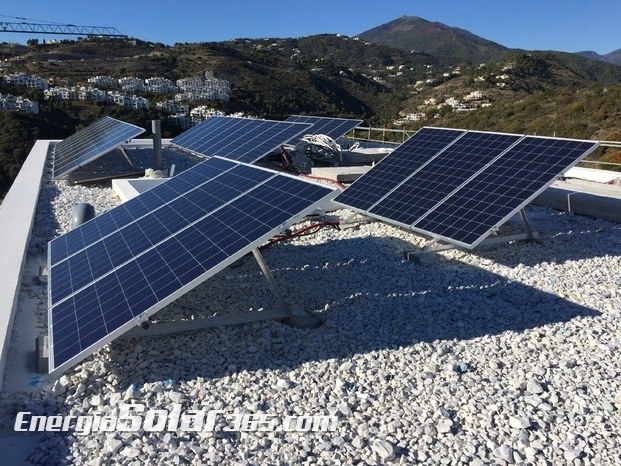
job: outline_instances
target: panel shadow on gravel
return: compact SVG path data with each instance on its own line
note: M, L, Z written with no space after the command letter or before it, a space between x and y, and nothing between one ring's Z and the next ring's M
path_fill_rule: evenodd
M544 263L561 263L592 258L602 258L608 255L621 256L621 225L610 221L584 216L540 206L530 206L527 210L530 226L539 238L539 242L516 241L511 243L492 246L481 246L466 252L513 268L520 265L531 266ZM501 235L511 235L525 232L518 214L498 229Z
M512 332L518 333L548 325L558 325L559 334L570 319L598 317L600 312L474 266L454 260L440 260L435 263L419 266L402 259L401 251L409 244L393 236L336 240L313 246L285 246L264 251L264 256L287 300L317 313L324 321L323 326L315 330L294 329L275 321L216 328L157 337L148 337L117 341L110 345L110 360L120 384L138 384L166 379L182 381L198 377L215 378L230 374L232 370L286 369L314 361L347 357L379 350L387 350L424 343L435 345L457 340L469 340ZM181 299L183 306L198 302L203 311L210 314L222 295L239 309L277 306L253 258L246 257L242 266L220 273ZM180 309L165 310L161 313L176 314Z

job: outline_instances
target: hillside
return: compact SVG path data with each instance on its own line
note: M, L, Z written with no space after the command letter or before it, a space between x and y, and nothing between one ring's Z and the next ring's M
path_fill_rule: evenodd
M402 17L359 34L359 38L372 43L382 44L406 50L411 50L426 53L436 57L444 64L459 65L469 65L483 63L495 59L508 49L501 45L478 36L466 30L449 26L436 22L431 22L415 16L402 16Z
M234 112L241 111L262 117L285 118L296 108L298 112L360 117L371 120L391 118L398 100L403 97L402 92L390 86L379 84L372 77L383 77L390 66L401 65L416 71L411 73L410 80L423 76L423 64L436 64L436 60L425 54L414 54L380 45L366 45L360 41L334 35L321 35L297 39L241 39L219 43L177 44L172 47L141 42L134 45L119 40L102 43L79 42L56 45L39 45L34 50L25 49L18 57L9 59L12 70L21 70L41 76L59 77L58 81L75 85L84 84L89 77L97 75L150 77L163 76L173 80L201 74L211 69L215 76L230 81L232 88L231 100L226 110Z
M371 43L364 39L328 34L298 38L239 39L223 42L167 45L140 41L66 41L60 44L42 44L30 47L0 44L0 59L6 59L4 73L22 71L52 79L53 85L72 86L86 85L88 78L96 75L149 77L160 76L172 79L203 75L207 71L231 84L230 102L208 103L228 113L240 112L264 118L283 119L294 113L361 118L371 126L390 126L395 119L412 114L425 115L419 123L407 123L412 130L421 125L460 125L464 127L563 135L576 137L616 139L606 135L621 127L621 115L605 101L611 97L618 103L618 90L621 85L621 67L577 55L557 52L531 52L508 49L455 28L442 27L416 18L418 26L427 24L429 50L439 55ZM149 129L151 119L162 119L164 137L174 137L181 130L167 123L166 114L154 108L157 101L172 99L174 95L144 94L150 101L151 110L133 110L100 102L44 101L42 91L0 85L0 93L25 96L40 103L41 115L26 115L9 112L2 115L0 137L0 192L8 187L36 137L63 138L107 114ZM495 57L484 65L464 66L465 58L442 52L455 37L468 46L459 53L484 53ZM589 103L587 95L599 86L597 105ZM514 112L513 107L522 109L524 105L542 112ZM548 104L544 109L533 104L544 97ZM573 109L569 119L562 109ZM399 18L408 26L412 18ZM558 111L552 113L548 110L554 106Z

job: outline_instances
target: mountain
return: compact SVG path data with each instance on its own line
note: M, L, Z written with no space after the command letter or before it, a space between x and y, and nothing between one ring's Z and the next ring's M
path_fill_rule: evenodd
M409 114L427 114L422 121L408 125L408 130L415 130L417 125L442 125L589 138L596 134L602 139L617 140L613 130L620 127L621 117L617 104L621 89L621 66L575 54L508 49L463 30L411 17L404 17L365 33L392 38L406 48L398 48L336 34L323 34L298 38L237 39L223 42L179 43L172 46L135 40L83 40L25 46L0 43L0 58L7 74L22 71L44 77L61 86L88 86L87 78L97 75L147 77L160 76L173 80L208 74L230 81L231 93L229 102L204 102L228 113L239 112L272 119L283 119L292 114L303 114L364 119L370 126L381 127ZM181 132L155 104L175 96L143 93L150 101L150 109L133 109L99 102L45 100L41 90L10 86L0 81L0 94L19 95L39 102L40 115L28 115L17 112L0 112L0 196L10 184L36 138L61 139L107 115L147 129L151 119L161 119L164 137L174 137ZM476 110L460 113L447 104L447 100L470 102L472 94L485 95ZM419 36L418 45L402 45ZM605 57L613 60L618 51Z
M506 47L478 36L464 29L453 27L437 22L431 22L417 16L402 16L402 17L361 33L357 37L368 42L382 44L406 50L427 53L440 59L442 63L448 63L460 65L477 64L492 60L508 50Z
M605 55L600 55L593 51L587 51L577 52L576 55L584 56L591 59L596 60L612 63L617 65L621 65L621 49L619 49Z

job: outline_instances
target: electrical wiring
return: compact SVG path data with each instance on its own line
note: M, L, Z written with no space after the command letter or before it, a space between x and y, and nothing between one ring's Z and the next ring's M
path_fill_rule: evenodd
M320 222L316 222L301 228L293 232L289 231L282 235L277 236L264 245L259 248L261 250L271 246L274 244L291 239L297 237L309 236L316 233L320 230L325 227L331 227L339 229L340 221L336 220L332 221L327 221L323 220Z

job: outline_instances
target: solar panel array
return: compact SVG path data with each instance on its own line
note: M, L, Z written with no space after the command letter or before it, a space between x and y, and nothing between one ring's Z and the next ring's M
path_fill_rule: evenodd
M436 128L423 128L337 197L336 201L359 212L465 247L473 248L547 187L564 171L592 152L600 143L588 141Z
M50 354L50 372L64 370L98 349L276 234L282 226L302 217L334 197L336 192L331 188L260 168L214 157L190 169L50 242L48 249L48 311Z
M326 135L333 139L338 139L346 134L362 123L362 120L356 120L335 118L308 116L294 115L286 119L287 122L309 123L313 125L307 132L306 134L319 134Z
M171 144L190 151L206 156L218 156L247 163L253 163L276 149L283 144L308 130L312 125L290 122L283 122L232 117L225 117L215 116L207 119L195 127L191 128L172 140Z
M146 131L142 128L108 117L104 117L55 145L54 152L53 178L57 179L111 151Z

